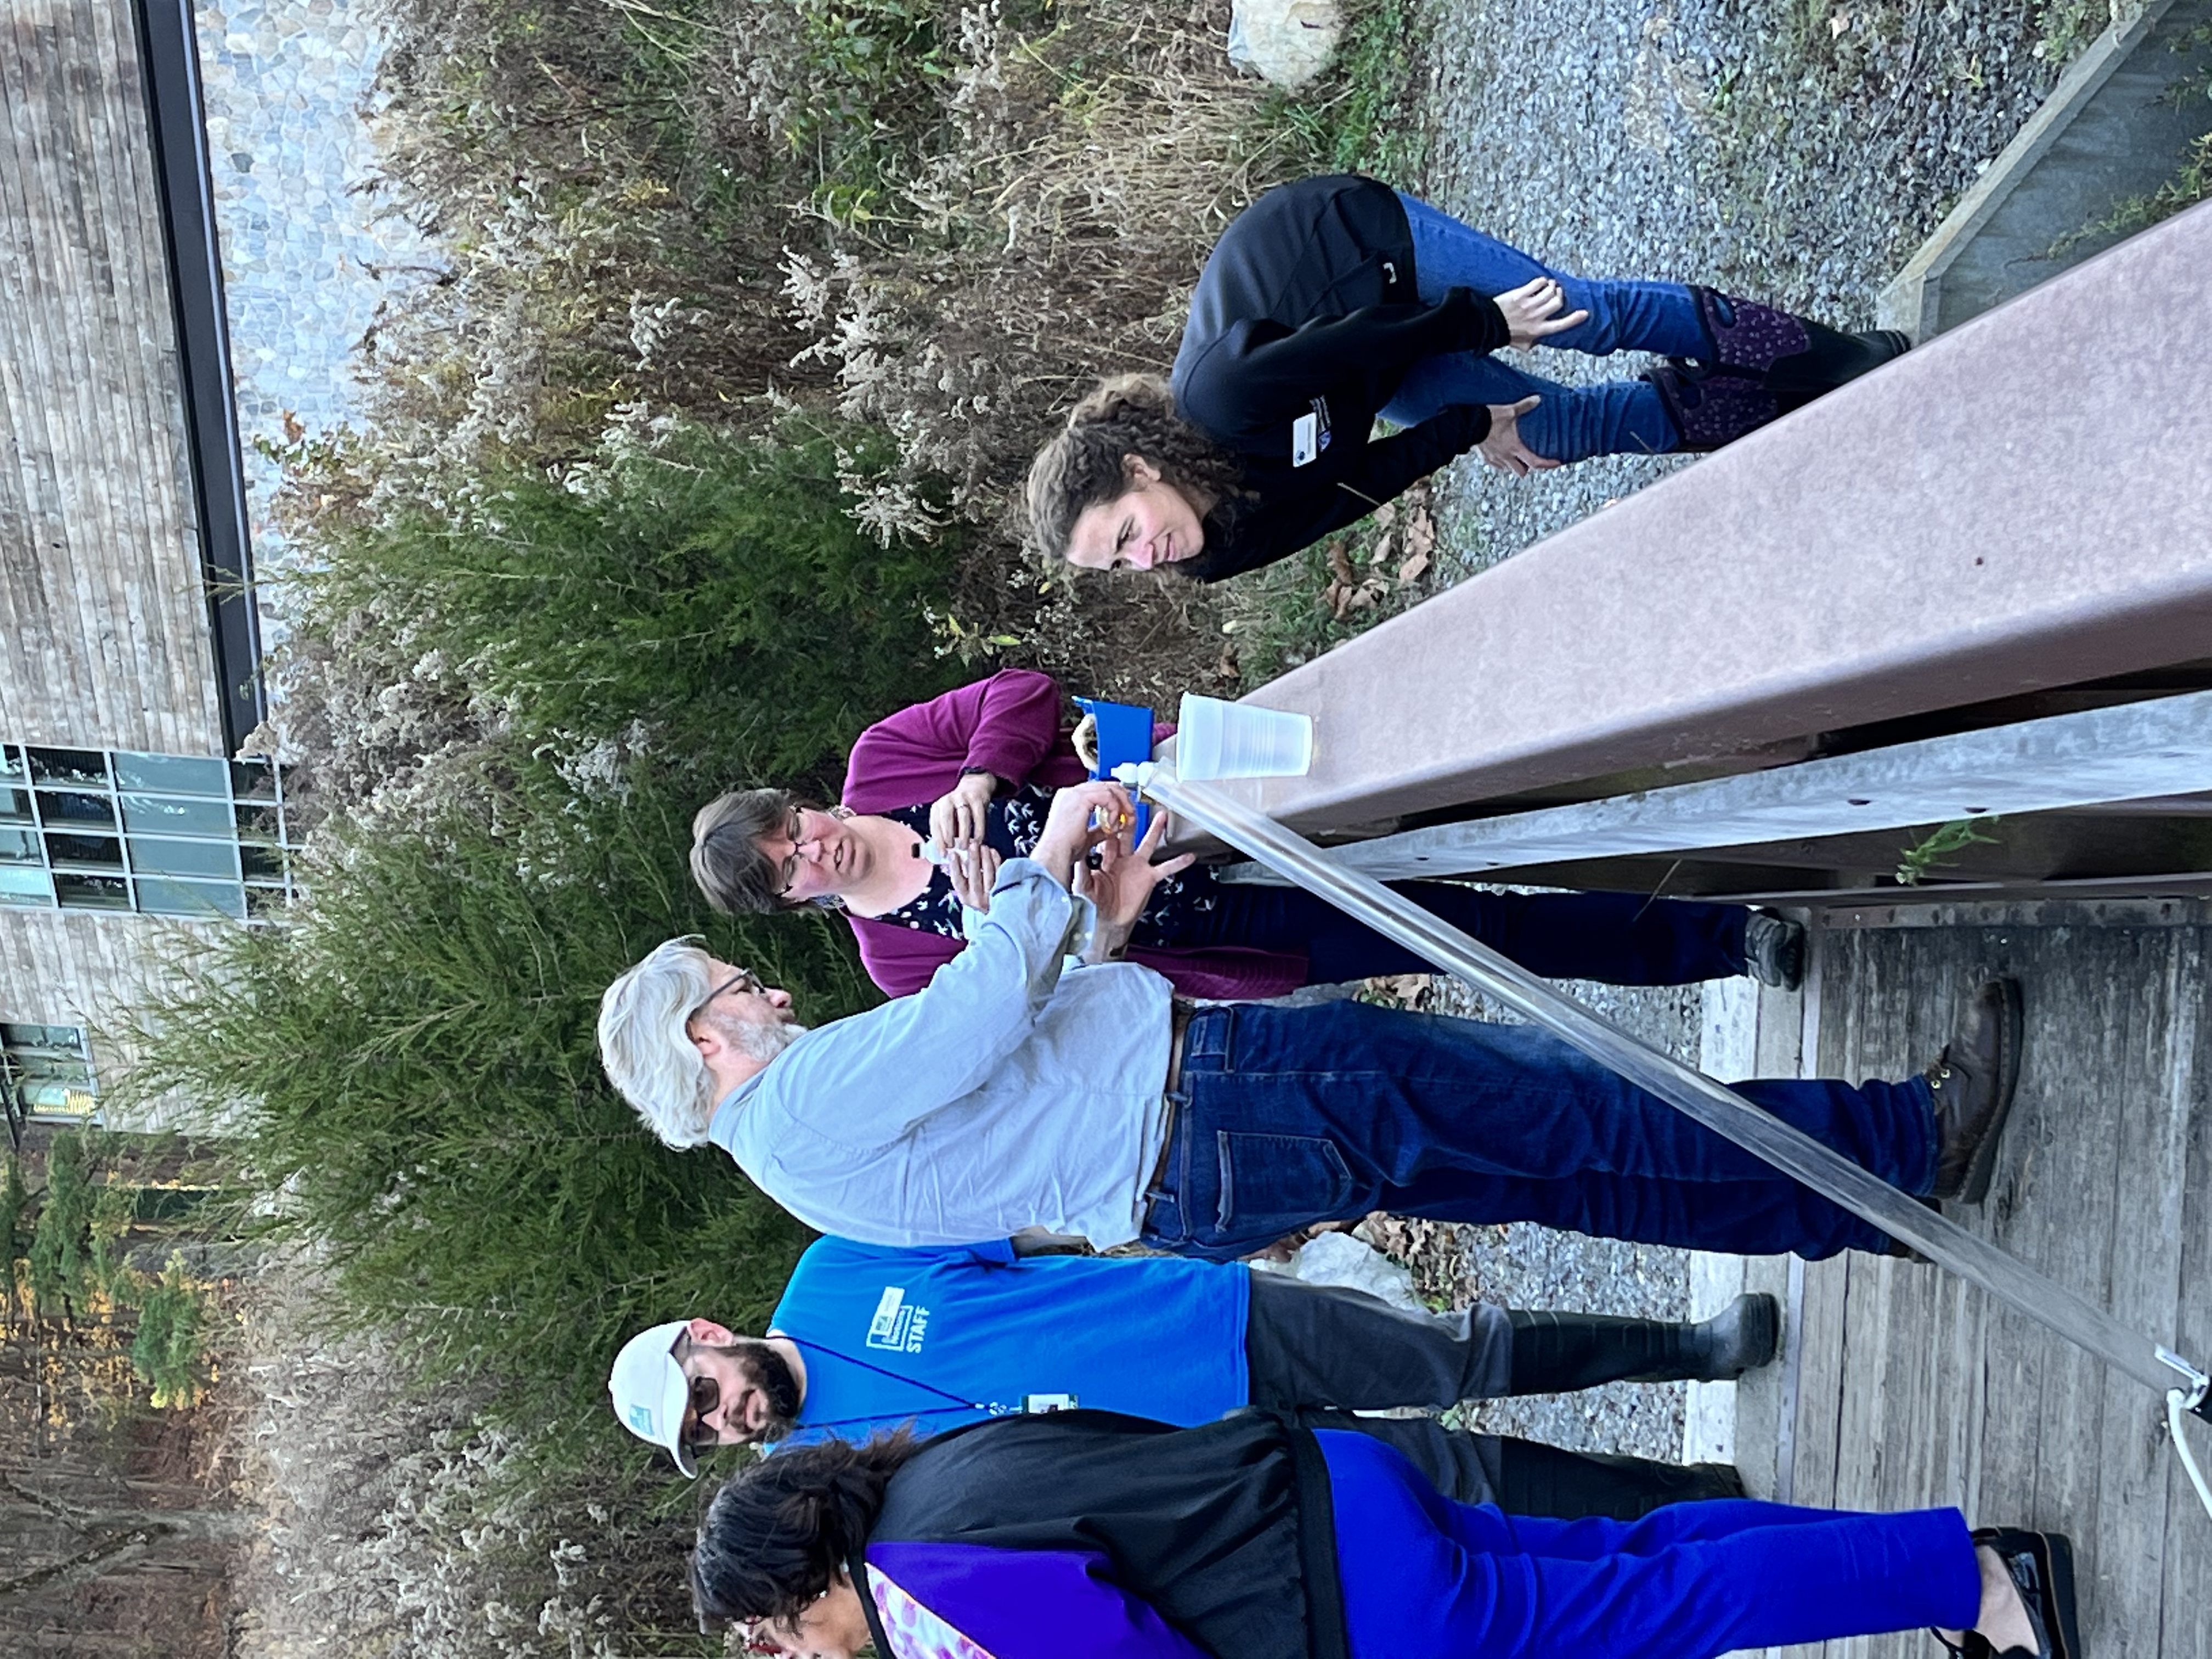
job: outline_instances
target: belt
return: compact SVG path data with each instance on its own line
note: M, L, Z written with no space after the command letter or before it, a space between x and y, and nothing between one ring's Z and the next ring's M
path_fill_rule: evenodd
M1169 1170L1177 1105L1176 1096L1181 1085L1185 1041L1188 1027L1195 1012L1192 1005L1178 1000L1170 1004L1170 1051L1164 1080L1161 1150L1146 1187L1148 1192L1162 1188Z

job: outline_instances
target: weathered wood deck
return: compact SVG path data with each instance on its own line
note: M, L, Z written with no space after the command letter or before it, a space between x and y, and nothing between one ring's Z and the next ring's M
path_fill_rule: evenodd
M2201 1018L2212 906L2198 901L1829 913L1803 999L1764 999L1757 1041L1761 1069L1787 1061L1802 1040L1808 1074L1901 1076L1942 1044L1960 994L1992 972L2017 975L2027 993L2027 1036L2020 1094L1990 1200L1978 1211L1952 1209L2023 1260L2201 1361L2212 1346L2212 1064ZM1791 1298L1791 1338L1782 1364L1737 1389L1735 1450L1755 1491L1797 1502L1879 1509L1956 1504L1978 1522L2021 1522L2066 1530L2075 1540L2086 1651L2096 1659L2198 1659L2212 1651L2212 1529L2167 1443L2161 1403L2148 1392L1934 1267L1854 1256L1812 1265L1747 1263L1748 1282ZM1827 1644L1835 1655L1924 1656L1935 1650L1924 1635ZM2193 1423L2201 1462L2212 1453L2212 1429Z

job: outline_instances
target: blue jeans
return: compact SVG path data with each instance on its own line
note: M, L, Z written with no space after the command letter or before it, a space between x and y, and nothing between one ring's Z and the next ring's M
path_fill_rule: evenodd
M1565 1653L1616 1659L1707 1659L1722 1653L1931 1626L1967 1627L1980 1613L1980 1573L1967 1527L1955 1509L1865 1515L1735 1499L1670 1505L1633 1522L1506 1516L1492 1506L1458 1504L1437 1494L1393 1448L1361 1433L1325 1430L1316 1435L1328 1469L1350 1659L1548 1659Z
M1670 985L1741 975L1746 969L1744 939L1748 912L1744 907L1616 893L1505 894L1451 883L1405 882L1390 884L1431 912L1539 975L1626 985ZM1170 935L1139 942L1190 949L1238 945L1306 956L1309 983L1326 984L1371 976L1435 971L1433 963L1303 889L1213 882L1206 878L1212 910L1188 909Z
M1544 346L1601 356L1626 349L1683 356L1700 356L1711 349L1691 292L1684 284L1589 279L1559 271L1417 199L1401 193L1413 233L1418 297L1433 305L1453 287L1467 287L1493 297L1540 276L1555 277L1565 291L1564 314L1587 308L1588 321L1545 339ZM1454 352L1426 359L1413 368L1382 415L1395 423L1412 426L1449 405L1510 404L1534 393L1544 400L1519 422L1522 441L1539 455L1568 463L1601 454L1663 453L1677 447L1680 438L1653 386L1640 380L1613 381L1593 386L1569 386L1515 368L1494 355Z
M1888 1236L1537 1028L1488 1024L1340 1001L1306 1009L1239 1004L1197 1011L1187 1030L1166 1169L1147 1206L1145 1241L1181 1255L1232 1260L1316 1221L1358 1218L1373 1211L1474 1223L1528 1221L1596 1236L1751 1255L1791 1252L1814 1260L1848 1249L1884 1251ZM1737 1092L1911 1194L1932 1189L1937 1153L1931 1094L1917 1077L1904 1083L1786 1080L1737 1084Z

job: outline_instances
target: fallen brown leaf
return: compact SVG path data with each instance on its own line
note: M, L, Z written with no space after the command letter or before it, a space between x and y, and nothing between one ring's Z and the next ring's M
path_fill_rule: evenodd
M1328 561L1332 573L1338 581L1349 585L1356 581L1357 577L1348 556L1348 545L1345 538L1339 538L1328 544L1326 550Z
M1409 586L1419 579L1430 568L1431 562L1429 553L1423 551L1413 555L1401 564L1396 574L1397 584L1401 586Z
M1409 510L1404 532L1404 544L1408 553L1416 556L1426 556L1433 550L1437 536L1433 518L1425 508L1417 507Z
M1395 544L1393 534L1387 532L1379 537L1370 556L1370 562L1378 566L1386 563L1395 552Z

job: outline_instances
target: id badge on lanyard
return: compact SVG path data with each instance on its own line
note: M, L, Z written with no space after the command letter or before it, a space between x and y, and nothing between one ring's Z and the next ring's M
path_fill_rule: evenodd
M1073 1410L1078 1407L1078 1398L1073 1393L1031 1393L1021 1396L1020 1406L1023 1413L1030 1414L1043 1414Z

